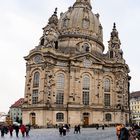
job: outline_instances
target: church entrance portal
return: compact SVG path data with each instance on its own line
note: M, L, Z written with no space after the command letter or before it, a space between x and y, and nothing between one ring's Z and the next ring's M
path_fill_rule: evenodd
M31 125L35 125L36 123L36 114L35 113L31 113L30 115L30 119Z
M83 125L89 125L89 113L85 112L84 114L83 112Z

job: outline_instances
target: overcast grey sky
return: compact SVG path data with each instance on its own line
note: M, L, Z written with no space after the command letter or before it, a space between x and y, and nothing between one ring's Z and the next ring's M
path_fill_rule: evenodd
M28 55L29 51L35 47L39 43L39 39L42 34L42 29L47 23L49 17L53 14L55 7L58 7L58 14L67 10L70 5L71 7L76 0L0 0L0 67L1 65L0 72L0 112L3 111L8 112L10 105L20 98L24 97L25 75L25 68L26 64L23 58L24 56ZM93 9L91 10L95 13L100 13L100 20L102 24L104 33L104 44L107 51L107 42L110 38L110 33L112 30L113 22L116 22L117 26L117 30L119 31L119 36L122 44L121 47L124 52L124 57L131 70L130 76L132 76L131 85L131 91L136 91L140 90L140 73L139 75L140 67L140 62L139 58L140 54L140 47L139 43L140 39L140 0L91 0Z

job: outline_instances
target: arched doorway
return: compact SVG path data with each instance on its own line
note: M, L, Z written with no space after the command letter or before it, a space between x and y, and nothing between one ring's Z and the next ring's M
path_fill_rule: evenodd
M36 115L33 111L33 113L30 113L30 121L31 125L35 125L36 123Z
M83 115L83 125L89 125L89 115L91 115L87 112L84 112Z

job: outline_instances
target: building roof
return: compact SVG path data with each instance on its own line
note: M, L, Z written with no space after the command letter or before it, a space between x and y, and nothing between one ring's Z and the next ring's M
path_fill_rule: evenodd
M140 97L140 91L135 91L137 92L133 92L130 94L130 98L136 98Z
M23 105L24 99L25 98L21 98L12 105L11 106L10 108L16 108L21 107L22 103Z

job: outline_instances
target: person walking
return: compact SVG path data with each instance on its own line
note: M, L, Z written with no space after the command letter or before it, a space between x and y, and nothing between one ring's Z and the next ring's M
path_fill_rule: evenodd
M20 126L16 125L14 127L16 134L17 139L18 137L19 131L19 127Z
M121 124L116 124L116 133L118 140L120 140L120 136Z
M77 135L78 131L78 127L79 126L75 125L74 130L74 135L76 133Z
M66 128L67 127L63 126L63 136L66 136Z
M9 130L11 138L13 135L13 126L11 125L10 124L8 128Z
M96 124L96 128L98 131L99 127L99 124Z
M103 131L105 127L103 123L102 128Z
M134 128L135 127L133 127L129 129L129 140L136 140L137 133L136 132Z
M77 133L81 133L80 128L81 130L80 125L80 123L77 127Z
M29 136L30 126L30 125L26 125L26 131L25 129L26 135L27 138Z
M126 128L124 124L121 125L120 136L120 140L128 140L129 136L129 132L127 128Z
M5 129L4 125L1 125L0 128L1 133L1 137L4 137Z
M59 129L60 136L62 136L63 130L63 125L61 125L60 124Z
M20 127L21 133L22 133L22 137L26 136L25 135L26 129L25 125L22 124Z

